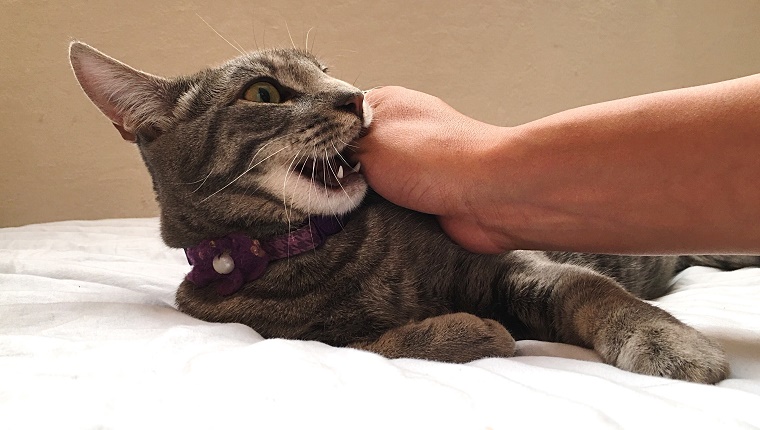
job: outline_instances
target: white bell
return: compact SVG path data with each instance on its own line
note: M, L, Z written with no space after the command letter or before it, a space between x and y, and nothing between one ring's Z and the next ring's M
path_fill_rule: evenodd
M214 258L212 264L215 271L220 274L229 274L234 270L235 266L234 261L228 253L224 253Z

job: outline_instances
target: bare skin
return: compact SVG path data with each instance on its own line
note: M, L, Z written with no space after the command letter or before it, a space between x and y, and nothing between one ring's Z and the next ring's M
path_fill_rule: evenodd
M453 240L473 252L494 253L515 249L562 250L607 253L659 254L676 253L760 253L760 74L729 81L629 98L572 109L513 128L489 125L462 115L436 97L399 87L382 87L366 95L375 112L368 134L359 142L357 155L368 183L388 200L411 209L437 215L441 226Z

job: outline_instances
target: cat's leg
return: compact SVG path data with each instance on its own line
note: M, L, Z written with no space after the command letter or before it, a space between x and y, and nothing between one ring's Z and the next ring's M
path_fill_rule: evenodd
M645 374L705 383L714 383L726 378L729 370L725 355L719 345L692 328L682 323L666 312L635 297L610 278L578 266L554 263L527 253L521 256L517 253L512 264L520 268L508 274L506 293L502 299L508 303L510 313L528 327L530 332L540 338L590 347L597 351L605 361L622 369Z
M389 358L417 358L438 361L464 363L487 357L508 357L514 355L515 341L503 325L493 320L480 318L469 313L456 313L431 317L421 321L411 323L391 329L374 341L353 343L350 347L374 352Z

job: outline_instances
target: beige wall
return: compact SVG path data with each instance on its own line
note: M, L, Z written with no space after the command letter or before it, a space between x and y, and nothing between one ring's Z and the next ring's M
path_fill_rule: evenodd
M436 94L465 113L491 123L513 125L574 106L636 94L727 79L760 71L760 1L675 0L605 1L398 1L239 0L214 2L134 0L127 2L99 1L0 1L0 226L68 219L149 216L157 214L150 183L134 146L127 144L81 93L67 64L67 42L78 38L134 66L157 74L179 74L193 71L208 63L217 63L237 53L195 16L200 15L226 37L248 48L290 45L286 24L296 44L303 47L307 31L315 52L331 65L335 75L364 88L385 84L400 84Z

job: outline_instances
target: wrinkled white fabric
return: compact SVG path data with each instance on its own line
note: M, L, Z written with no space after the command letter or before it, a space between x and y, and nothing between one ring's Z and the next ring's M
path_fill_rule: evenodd
M706 268L691 268L675 277L674 292L654 303L721 342L729 354L732 376L715 387L632 374L601 363L592 351L572 346L533 341L518 341L518 356L506 359L485 359L462 366L408 359L391 360L359 350L335 348L315 342L265 339L243 325L205 323L178 312L173 305L174 290L189 269L182 251L168 249L160 242L157 219L82 220L0 229L0 428L5 429L196 429L222 428L301 429L508 429L523 428L669 428L710 429L760 428L760 269L750 268L728 273Z

